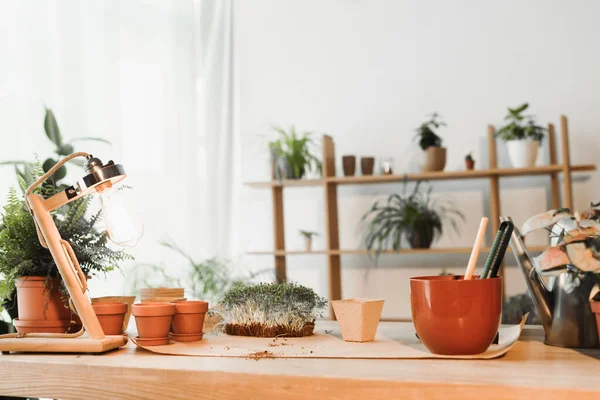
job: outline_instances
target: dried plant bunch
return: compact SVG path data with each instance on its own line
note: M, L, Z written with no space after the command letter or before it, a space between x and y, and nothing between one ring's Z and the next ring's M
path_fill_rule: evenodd
M260 283L262 284L239 285L231 289L226 293L222 302L212 313L221 317L222 321L219 325L227 334L245 336L272 337L280 336L299 337L312 335L316 318L321 316L327 304L326 300L318 295L311 289L294 283L270 284Z
M600 203L591 203L589 209L571 214L570 210L565 208L546 212L535 216L526 221L520 233L524 236L533 231L544 228L550 232L550 237L555 244L549 247L539 256L535 258L535 264L540 272L559 272L569 268L574 268L582 272L596 275L600 273Z

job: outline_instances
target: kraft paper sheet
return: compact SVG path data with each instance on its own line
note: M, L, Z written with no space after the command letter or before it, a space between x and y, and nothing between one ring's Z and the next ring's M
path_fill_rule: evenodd
M413 324L380 323L375 341L363 343L343 342L338 324L334 321L317 321L314 336L298 338L262 338L235 336L230 336L223 333L207 333L202 340L188 343L171 341L170 345L154 346L137 346L158 354L215 357L270 358L342 358L377 359L422 359L426 358L447 359L492 359L502 356L512 348L520 336L526 319L526 315L518 326L501 326L499 330L499 344L490 346L483 354L463 356L449 356L431 354L416 337Z

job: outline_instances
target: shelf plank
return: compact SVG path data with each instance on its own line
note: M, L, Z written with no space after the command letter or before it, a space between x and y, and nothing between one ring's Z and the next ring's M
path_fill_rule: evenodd
M322 255L327 254L327 250L315 250L308 252L309 251L281 250L275 251L250 251L245 253L248 255L265 255L276 256L299 255L309 255L320 254Z
M404 174L388 175L354 176L347 177L343 176L330 177L323 179L307 179L257 182L250 182L246 183L247 186L255 188L267 188L287 186L292 187L319 186L326 183L343 184L366 184L383 183L402 182L405 178L409 181L428 180L447 180L480 179L495 177L512 177L521 176L552 175L563 171L563 165L555 164L526 168L499 168L483 170L461 171L446 171ZM571 172L590 172L596 170L596 166L592 164L572 165Z
M289 251L285 250L275 251L254 251L246 252L247 255L268 255L272 256L303 255L317 254L344 255L361 255L374 254L374 251L369 251L366 249L334 249L329 251L323 250L317 250L308 252L304 251ZM441 248L419 249L414 249L386 250L381 252L381 254L471 254L471 247L458 247L456 248ZM527 249L532 253L538 253L543 251L548 246L539 245L531 246ZM483 247L480 252L487 253L490 251L490 247ZM507 251L511 252L510 246Z
M287 180L277 181L277 180L262 182L248 182L244 185L254 188L267 188L288 186L289 187L297 187L316 186L320 186L324 184L324 179L301 179L295 180Z

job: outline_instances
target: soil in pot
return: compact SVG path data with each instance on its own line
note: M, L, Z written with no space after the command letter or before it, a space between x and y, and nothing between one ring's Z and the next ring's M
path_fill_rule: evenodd
M205 316L208 309L208 302L202 301L177 301L172 303L175 305L175 312L172 323L173 332L178 335L197 335L203 332L203 328Z
M343 167L343 171L345 176L354 176L356 167L356 157L353 155L347 155L342 157Z
M361 160L361 172L363 176L368 176L373 175L375 161L374 157L362 157Z
M45 321L43 320L54 321L62 320L71 321L71 310L67 307L60 291L60 280L57 278L50 278L46 285L46 277L36 276L27 276L18 278L16 283L17 293L17 301L19 313L19 319L22 321Z
M142 339L163 339L168 337L175 310L175 305L171 303L145 303L141 304L134 304L132 307L132 314L134 315L139 337Z
M120 303L92 304L92 306L103 330L105 335L121 335L123 332L123 322L128 309L128 304L124 302Z
M424 152L424 159L421 164L421 168L422 172L428 172L443 171L445 167L446 163L446 148L434 146L429 146Z
M225 332L230 335L245 336L268 337L276 337L280 336L285 337L301 337L313 335L314 327L315 326L314 321L304 325L302 329L298 330L292 330L287 326L266 326L263 324L256 323L248 324L225 324Z

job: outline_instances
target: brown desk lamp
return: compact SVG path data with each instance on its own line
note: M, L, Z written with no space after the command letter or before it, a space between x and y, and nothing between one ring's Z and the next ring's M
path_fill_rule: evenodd
M79 152L70 155L61 160L27 189L25 196L35 222L39 239L42 245L49 249L67 288L72 306L82 322L83 328L80 332L71 334L34 333L5 335L0 341L0 349L3 353L10 352L69 352L100 353L123 346L128 342L125 336L106 336L103 331L86 293L87 286L85 277L73 250L68 242L62 239L52 217L51 212L79 198L95 192L100 194L108 233L112 241L121 245L131 245L136 243L142 233L118 203L114 203L110 196L113 185L124 179L126 175L123 166L110 161L106 164L86 152ZM86 157L85 170L87 174L75 184L47 199L32 192L64 164L75 157ZM119 227L112 226L113 223L119 223ZM121 226L129 229L119 230Z

